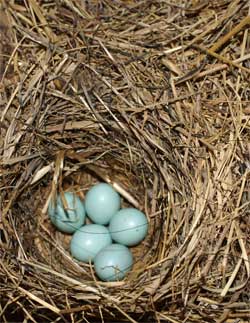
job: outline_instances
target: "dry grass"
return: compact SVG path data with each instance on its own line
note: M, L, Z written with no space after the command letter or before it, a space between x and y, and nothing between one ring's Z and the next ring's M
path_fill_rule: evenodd
M197 1L169 1L149 0L127 1L115 0L83 1L75 0L47 1L29 0L25 1L3 0L0 5L1 36L0 77L1 112L0 129L0 289L1 293L0 312L1 321L39 322L46 321L78 322L124 320L135 322L151 320L157 322L250 322L250 262L249 171L250 167L249 122L250 109L249 0ZM82 198L89 186L99 180L109 182L123 195L125 205L133 205L145 211L150 223L150 233L143 244L133 249L136 260L133 270L123 282L99 283L89 265L79 263L70 257L68 249L69 238L55 231L48 221L46 212L48 197L66 189L74 189Z

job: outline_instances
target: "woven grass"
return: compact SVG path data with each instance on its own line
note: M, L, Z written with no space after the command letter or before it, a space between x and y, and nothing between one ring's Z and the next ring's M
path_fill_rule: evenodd
M152 0L124 1L117 0L81 1L76 0L48 1L29 0L25 1L3 0L0 5L1 50L0 63L1 118L0 123L0 314L1 322L113 322L111 320L133 322L250 322L250 225L249 204L250 191L249 101L250 56L249 27L249 0L201 1L166 1ZM73 190L83 198L89 187L99 181L109 182L122 195L124 205L138 207L146 213L150 224L149 234L143 243L132 249L135 259L133 269L123 282L99 282L91 266L72 259L68 249L69 237L56 231L48 221L47 208L49 197L64 190Z

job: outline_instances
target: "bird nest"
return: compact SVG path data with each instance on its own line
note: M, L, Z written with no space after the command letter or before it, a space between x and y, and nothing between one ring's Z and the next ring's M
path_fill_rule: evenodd
M249 0L223 1L79 1L75 0L55 1L22 1L6 0L1 2L0 71L1 86L0 187L0 292L0 316L2 322L81 321L111 322L116 320L130 322L233 322L237 319L248 320L250 308L249 278L250 274L249 155L249 74L250 70L249 41ZM123 205L139 208L146 214L149 222L149 233L141 244L131 249L135 260L133 268L123 281L100 282L91 265L79 262L71 257L69 250L70 237L55 230L47 216L49 196L69 189L83 198L88 189L97 182L108 182L123 196Z

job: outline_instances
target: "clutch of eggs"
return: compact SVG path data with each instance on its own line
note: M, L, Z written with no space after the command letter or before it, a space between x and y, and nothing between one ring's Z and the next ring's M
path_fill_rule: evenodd
M76 259L83 262L88 263L92 262L96 273L99 278L104 281L111 281L122 280L131 269L133 264L133 257L131 252L128 247L137 245L144 239L148 231L148 222L144 213L134 208L125 208L121 209L121 199L119 194L115 191L111 185L104 183L100 183L93 186L87 193L84 202L75 194L71 192L64 192L63 198L59 195L55 201L50 201L48 212L52 223L62 232L73 234L70 244L70 251L72 256ZM86 214L93 224L85 224Z

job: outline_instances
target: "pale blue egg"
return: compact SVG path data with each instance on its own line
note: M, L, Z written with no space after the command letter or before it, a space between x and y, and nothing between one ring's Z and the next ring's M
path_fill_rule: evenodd
M132 246L136 245L144 239L148 231L148 222L145 214L137 209L133 208L125 208L118 211L112 218L109 225L109 229L112 239L116 242L128 246Z
M100 183L93 186L87 193L85 199L85 205L86 211L90 219L95 223L104 225L108 224L111 218L120 208L121 201L120 196L113 188L111 185L104 183Z
M106 281L114 281L121 280L125 277L126 273L130 271L132 267L133 263L133 257L131 252L126 246L119 244L111 244L103 249L98 253L94 259L94 265L95 271L97 275L101 280Z
M84 226L83 226L74 233L71 240L70 246L70 250L73 257L80 261L87 262L92 261L99 251L112 243L112 240L109 232L107 228L102 225L94 224L89 224Z
M75 194L71 192L63 192L64 196L67 203L67 208L64 207L61 196L59 194L57 197L55 203L51 200L49 204L48 213L51 221L57 229L63 232L68 233L73 233L82 226L85 222L86 215L84 205L81 199Z

